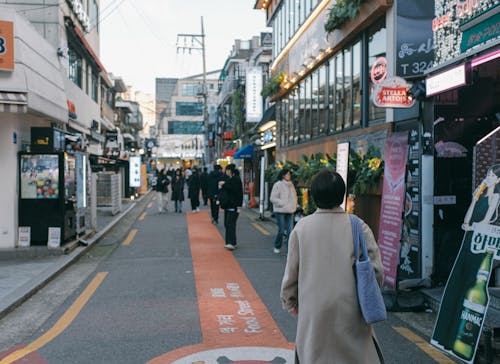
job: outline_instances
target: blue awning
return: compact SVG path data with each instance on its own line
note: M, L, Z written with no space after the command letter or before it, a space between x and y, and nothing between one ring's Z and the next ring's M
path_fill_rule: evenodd
M254 146L252 145L245 145L236 152L233 157L235 159L252 159L254 155Z

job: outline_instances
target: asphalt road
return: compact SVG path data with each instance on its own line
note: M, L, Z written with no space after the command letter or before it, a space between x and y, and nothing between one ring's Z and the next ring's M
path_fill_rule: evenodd
M280 307L279 288L286 260L286 253L274 254L272 250L275 226L272 222L259 220L251 213L243 211L238 222L239 248L230 254L223 247L224 227L211 225L207 207L199 213L185 212L181 214L170 212L158 215L154 201L145 201L143 211L138 207L115 227L81 258L30 299L0 321L0 352L12 351L0 364L15 363L85 364L92 363L216 363L234 360L270 360L278 357L290 362L297 321ZM425 324L419 331L419 323L429 319L425 313L403 315L390 313L387 321L375 326L387 363L457 363L429 345ZM233 348L250 347L247 351Z

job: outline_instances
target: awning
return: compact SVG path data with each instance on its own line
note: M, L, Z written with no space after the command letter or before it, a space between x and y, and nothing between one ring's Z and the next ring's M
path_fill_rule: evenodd
M235 153L234 154L233 158L236 159L252 159L254 156L254 146L250 144L248 145L246 145L241 148Z
M11 92L0 92L0 112L19 113L27 113L27 93Z
M223 157L227 157L232 156L236 153L236 148L233 149L224 151L223 153Z
M261 131L261 129L266 129L265 127L267 123L271 122L275 122L276 118L275 105L274 103L272 106L267 109L266 109L260 122L255 126L254 130Z

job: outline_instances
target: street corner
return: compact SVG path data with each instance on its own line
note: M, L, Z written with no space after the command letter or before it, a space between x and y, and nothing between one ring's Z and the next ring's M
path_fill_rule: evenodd
M228 364L232 363L243 364L265 364L269 363L274 364L288 364L294 362L294 351L289 349L265 347L245 347L232 347L220 348L197 352L176 360L171 363L174 364Z

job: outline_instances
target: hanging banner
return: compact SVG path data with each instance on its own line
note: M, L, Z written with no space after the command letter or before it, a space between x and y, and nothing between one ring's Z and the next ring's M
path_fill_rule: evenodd
M348 175L349 153L349 148L350 142L346 142L344 143L339 143L337 146L337 157L336 170L344 180L347 188L348 181L347 179ZM342 202L341 206L344 210L346 208L346 204L347 194Z
M442 350L468 363L473 363L489 302L488 283L492 271L493 260L500 260L500 230L498 214L500 195L500 163L489 168L485 177L473 193L472 201L464 218L462 229L465 231L461 246L445 288L433 333L431 343Z
M405 178L408 148L408 131L389 134L387 138L385 154L384 178L378 239L384 270L384 284L389 287L395 287L399 257L399 248L402 225L402 221L403 205L405 197Z
M131 156L129 162L129 186L132 187L140 187L141 185L141 157L139 156Z

